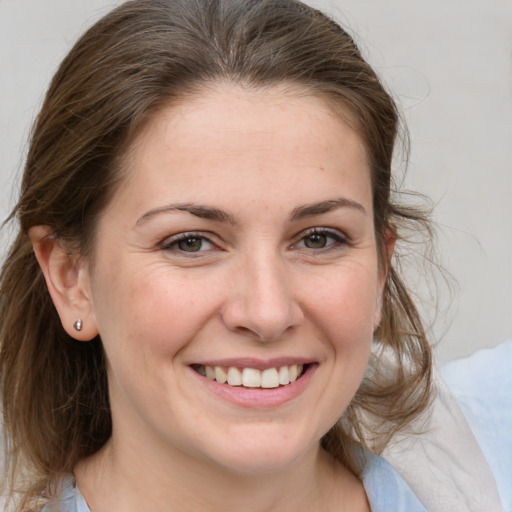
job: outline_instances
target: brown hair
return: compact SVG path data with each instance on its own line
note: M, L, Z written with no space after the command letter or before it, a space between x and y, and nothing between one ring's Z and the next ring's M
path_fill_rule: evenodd
M431 352L417 311L394 267L386 268L385 236L406 222L419 221L421 229L429 229L423 213L391 203L391 163L399 124L395 104L350 37L340 26L318 11L295 0L133 0L115 9L84 34L62 63L52 81L32 133L19 201L10 218L19 220L20 229L3 267L0 280L0 373L11 495L16 485L23 486L21 511L37 498L54 494L60 475L71 471L79 460L97 451L110 438L111 426L105 362L100 338L84 344L72 340L64 331L35 258L28 235L30 226L47 225L80 254L87 254L94 245L95 225L122 177L116 162L139 129L163 104L186 95L207 83L223 80L249 87L264 87L285 82L295 84L349 112L366 147L371 167L376 238L383 270L389 272L384 292L382 321L375 334L379 347L392 354L394 363L391 373L377 351L356 396L336 426L323 439L324 446L355 473L361 470L356 447L362 444L379 453L393 434L401 430L426 407L430 394Z

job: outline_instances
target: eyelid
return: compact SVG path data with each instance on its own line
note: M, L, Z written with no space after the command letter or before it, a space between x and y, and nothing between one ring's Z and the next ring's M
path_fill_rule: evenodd
M314 226L316 227L309 228L301 232L299 236L305 236L318 233L321 234L330 234L336 237L343 239L348 238L338 229L332 228L324 226Z
M336 245L349 245L350 241L348 237L340 231L336 229L332 228L317 226L318 227L313 227L300 232L296 238L296 242L292 243L292 247L296 247L299 243L303 241L305 237L314 234L325 235L330 237L334 239L336 243L330 244L324 248L316 249L314 251L328 250L331 246Z
M188 238L196 238L201 239L207 242L213 246L217 246L207 234L209 233L192 231L183 232L167 237L161 241L158 245L161 250L170 250L175 249L176 244ZM186 252L184 251L175 251L178 252ZM199 252L205 252L203 251L196 251ZM189 253L193 255L193 252Z
M294 248L308 236L314 234L324 235L333 238L335 242L323 248L315 249L310 249L316 251L328 250L331 246L350 245L350 240L346 235L337 229L318 226L301 231L295 238L296 241L291 244L291 248ZM198 238L210 244L216 249L220 245L212 240L213 236L211 233L199 231L186 231L164 238L158 245L159 249L169 251L174 249L180 253L186 253L186 251L178 251L175 246L181 241L191 238ZM211 249L203 250L194 252L197 254ZM194 254L193 251L188 254Z

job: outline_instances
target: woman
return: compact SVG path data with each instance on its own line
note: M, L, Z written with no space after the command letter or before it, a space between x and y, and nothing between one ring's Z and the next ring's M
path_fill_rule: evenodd
M13 213L21 226L2 271L0 294L2 392L12 498L21 487L18 510L192 510L426 510L405 483L376 454L420 416L431 400L431 352L417 312L391 261L404 224L429 225L422 212L391 202L391 161L399 122L395 105L350 38L339 26L317 11L293 0L137 0L125 3L97 23L75 45L55 75L34 128L19 201Z

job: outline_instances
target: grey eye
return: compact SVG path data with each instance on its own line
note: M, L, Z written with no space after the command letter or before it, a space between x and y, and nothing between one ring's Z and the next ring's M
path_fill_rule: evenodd
M324 233L313 233L303 238L305 247L312 249L317 249L326 247L328 244L328 238L333 238L328 236Z
M187 252L196 252L202 250L204 239L197 237L188 237L184 239L177 242L177 246L179 250Z
M346 239L340 234L331 230L316 228L304 234L296 246L298 248L316 250L326 249L337 246L342 246L347 243Z

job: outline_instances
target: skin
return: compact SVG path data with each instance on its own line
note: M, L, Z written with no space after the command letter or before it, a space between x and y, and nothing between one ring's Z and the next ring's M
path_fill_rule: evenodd
M30 230L34 248L65 329L75 338L85 341L100 333L107 356L114 436L99 453L78 465L74 475L92 511L123 510L196 510L298 511L315 510L370 510L360 481L320 449L319 441L340 416L359 386L368 362L374 329L378 326L384 277L380 274L374 232L370 173L360 137L319 99L292 88L276 87L262 91L219 83L180 104L163 108L149 123L127 153L123 168L126 178L99 222L93 260L72 258L43 225ZM191 365L228 360L274 367L275 360L298 360L308 361L311 369L302 389L277 405L269 404L265 390L257 390L248 402L243 394L236 403L219 393ZM82 318L85 326L79 334L71 328L76 318ZM186 233L196 251L187 251L181 234Z

